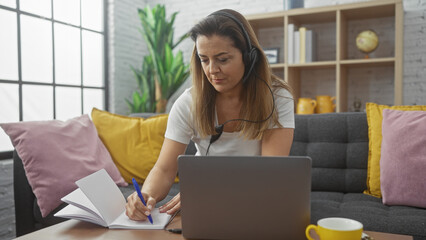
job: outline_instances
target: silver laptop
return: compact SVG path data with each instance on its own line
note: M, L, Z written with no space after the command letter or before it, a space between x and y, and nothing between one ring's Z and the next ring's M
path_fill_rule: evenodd
M310 222L311 161L310 157L270 157L248 156L182 156L178 158L181 199L182 234L185 238L196 239L290 239L294 240L305 239L305 229Z

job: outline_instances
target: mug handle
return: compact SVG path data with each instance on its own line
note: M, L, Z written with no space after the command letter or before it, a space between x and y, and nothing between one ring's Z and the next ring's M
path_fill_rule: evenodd
M311 102L313 106L314 109L317 105L317 104L316 100L311 100Z
M333 101L337 98L335 97L331 97L330 101L332 102ZM333 111L336 107L336 104L333 104Z
M310 240L314 240L310 235L309 231L312 229L317 233L318 236L318 227L315 225L311 224L309 225L308 225L305 231L305 233L306 237Z

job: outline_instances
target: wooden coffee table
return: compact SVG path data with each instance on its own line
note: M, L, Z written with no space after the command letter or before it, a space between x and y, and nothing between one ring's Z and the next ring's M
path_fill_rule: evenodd
M64 222L51 226L17 238L17 240L42 239L47 240L52 239L56 240L65 239L69 240L76 239L94 239L98 240L107 239L118 239L127 240L138 239L161 240L184 240L183 235L171 233L163 230L112 230L90 223L77 220L69 220ZM366 231L365 232L376 240L412 240L414 237L403 235L367 231ZM181 228L181 219L178 215L167 228Z

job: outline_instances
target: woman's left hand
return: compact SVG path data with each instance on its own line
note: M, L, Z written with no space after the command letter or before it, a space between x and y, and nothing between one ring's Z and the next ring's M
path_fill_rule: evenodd
M181 205L180 198L180 193L179 193L168 202L159 208L161 214L162 213L167 212L167 214L173 214L180 209Z

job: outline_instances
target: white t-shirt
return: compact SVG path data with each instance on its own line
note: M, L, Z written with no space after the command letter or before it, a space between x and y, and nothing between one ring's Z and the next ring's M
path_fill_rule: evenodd
M192 102L192 98L190 88L187 88L184 92L176 101L172 107L169 115L165 137L172 140L188 145L191 139L195 144L197 151L196 155L205 155L210 141L211 136L208 136L202 139L195 126L191 110ZM247 140L237 132L223 132L219 139L210 146L209 155L214 155L218 156L223 155L261 155L261 140ZM274 95L276 108L278 112L279 120L280 124L285 128L294 128L294 102L290 93L285 89L279 89ZM215 123L218 125L216 115ZM277 126L272 126L269 128L277 128Z

